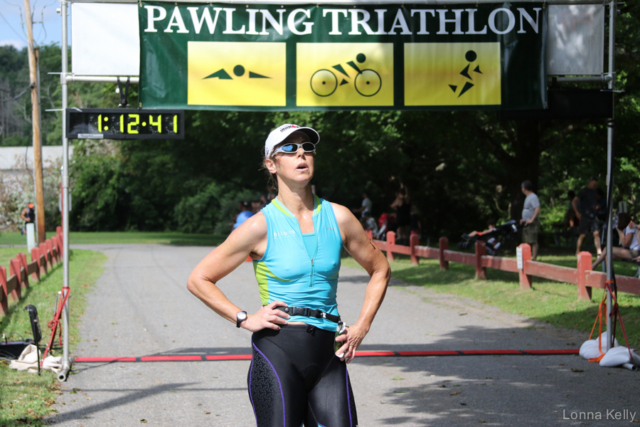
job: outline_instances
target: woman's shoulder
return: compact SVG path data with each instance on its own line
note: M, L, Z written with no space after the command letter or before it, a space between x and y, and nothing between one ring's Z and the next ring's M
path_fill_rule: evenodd
M321 200L323 200L331 206L333 210L335 215L339 215L339 214L343 215L346 211L346 213L351 213L350 209L349 209L342 205L333 202L329 202L323 199Z
M235 231L234 229L233 233L238 233L239 237L252 240L255 239L260 239L266 236L267 232L267 222L264 213L261 211L246 219Z
M339 204L331 202L327 202L331 205L334 215L339 225L342 225L346 223L355 220L357 223L357 219L349 208Z

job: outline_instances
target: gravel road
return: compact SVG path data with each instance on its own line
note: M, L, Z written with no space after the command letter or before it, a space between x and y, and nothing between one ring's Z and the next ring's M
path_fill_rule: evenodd
M361 426L453 426L484 425L554 426L627 424L640 421L640 374L621 369L605 369L572 355L546 356L359 357L349 367ZM152 245L77 245L72 247L102 251L108 256L104 273L88 295L87 309L82 318L81 341L72 356L80 357L245 354L250 353L250 334L221 319L188 292L185 285L192 268L213 248ZM138 426L142 424L160 426L251 426L256 424L245 386L249 360L233 361L98 363L75 363L56 405L58 413L47 421L58 426ZM551 327L464 298L441 294L393 280L382 308L360 350L421 350L560 349L577 348L587 337L585 333ZM341 316L350 324L357 320L368 278L364 270L341 268L338 299ZM250 312L259 309L260 301L251 263L245 263L218 284L230 299Z

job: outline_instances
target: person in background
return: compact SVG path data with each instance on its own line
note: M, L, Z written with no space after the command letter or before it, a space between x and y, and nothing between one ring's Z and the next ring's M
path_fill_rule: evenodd
M496 230L496 222L493 218L489 218L487 221L486 226L487 224L487 229L481 232L475 231L473 231L467 235L469 238L478 235L482 235L489 232Z
M388 222L387 223L388 217L388 213L384 213L379 217L378 222L378 232L374 234L374 237L379 240L384 240L386 239L386 235Z
M573 206L573 200L575 199L576 195L573 190L569 190L567 194L568 204L568 208L565 214L564 223L565 228L569 229L573 229L573 228L578 226L580 222L576 214L576 212Z
M533 186L530 180L525 180L521 186L521 190L526 197L525 200L522 213L522 218L519 223L524 225L522 233L522 239L523 243L531 244L531 253L533 262L537 259L538 249L538 236L540 228L540 223L539 219L540 211L540 203L538 197L533 191Z
M377 236L378 232L378 226L374 218L370 216L372 215L368 211L364 213L364 217L361 220L362 225L365 230L371 230L373 234L373 236Z
M234 225L233 224L233 229L236 229L238 227L248 219L255 214L251 210L251 206L249 202L242 202L241 204L242 208L236 219L236 221Z
M593 233L595 247L596 247L597 256L601 256L601 245L596 214L597 212L598 200L596 188L599 180L595 177L589 179L588 185L579 191L572 204L577 217L580 221L579 228L579 236L577 241L576 256L580 253L581 246L584 239L588 233Z
M24 226L20 229L22 235L26 233L26 224L33 223L35 223L35 215L34 204L32 203L28 203L27 207L23 209L20 215L21 219L23 219L25 222Z
M639 232L637 224L634 223L628 213L620 213L618 216L618 223L616 227L622 247L612 247L612 254L614 259L638 260L640 257L640 246L638 236ZM592 270L595 268L606 259L606 251L603 249L601 254L592 265Z
M396 198L390 207L396 210L397 236L396 243L401 244L408 245L409 241L410 225L410 218L411 204L404 188L402 188L396 192Z
M603 190L599 188L596 189L597 194L596 217L598 221L602 222L606 222L608 212L607 201L606 196Z
M269 200L267 200L267 196L263 194L262 196L261 194L260 201L261 205L261 209L265 207L269 202Z
M414 204L411 208L410 221L410 236L417 235L419 238L421 235L421 227L420 216L418 208Z
M363 200L360 208L354 209L353 210L354 213L359 213L361 214L361 218L365 218L365 213L370 213L368 214L372 215L372 203L370 199L368 198L368 194L365 192L362 193Z
M473 231L467 235L464 235L461 237L469 239L477 236L479 237L485 235L480 240L484 241L486 246L487 254L493 256L497 254L501 247L501 243L497 237L497 234L489 234L497 231L496 222L493 218L489 218L486 223L487 229L481 232Z

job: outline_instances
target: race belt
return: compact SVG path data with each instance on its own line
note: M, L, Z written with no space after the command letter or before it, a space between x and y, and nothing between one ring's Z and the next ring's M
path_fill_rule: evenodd
M335 316L319 310L312 309L300 307L293 307L289 306L285 307L279 305L276 309L280 310L292 316L302 316L318 318L326 319L336 323L339 323L341 319L340 316Z

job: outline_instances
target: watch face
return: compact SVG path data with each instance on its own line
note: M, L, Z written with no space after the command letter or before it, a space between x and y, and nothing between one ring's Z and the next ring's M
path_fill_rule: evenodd
M237 315L237 319L241 321L246 319L247 317L247 313L243 311L244 312L239 312Z

